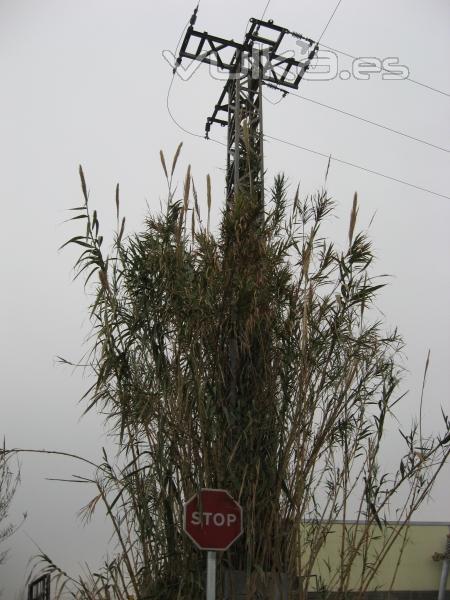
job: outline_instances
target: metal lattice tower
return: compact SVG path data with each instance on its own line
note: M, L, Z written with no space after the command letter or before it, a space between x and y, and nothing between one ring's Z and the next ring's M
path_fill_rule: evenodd
M226 187L227 205L230 206L236 194L245 192L257 197L263 210L264 204L263 100L262 90L264 85L275 88L286 94L288 89L297 89L304 74L307 70L318 49L314 41L274 24L272 20L264 21L252 18L243 42L239 43L195 30L198 6L194 11L181 46L174 72L184 57L219 67L230 74L212 114L206 121L206 139L213 124L228 126ZM294 35L305 47L305 60L298 60L289 54L279 54L281 44L287 35Z

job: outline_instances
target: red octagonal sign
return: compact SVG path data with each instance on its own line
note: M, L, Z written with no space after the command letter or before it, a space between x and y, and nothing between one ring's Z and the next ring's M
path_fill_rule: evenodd
M200 549L219 551L227 550L232 544L243 532L242 508L231 496L226 490L205 488L200 491L184 504L184 531Z

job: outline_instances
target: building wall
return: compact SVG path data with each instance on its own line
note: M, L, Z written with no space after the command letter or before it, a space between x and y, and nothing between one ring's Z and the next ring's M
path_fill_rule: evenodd
M396 569L397 573L391 589L409 591L438 590L442 566L442 561L433 561L433 553L445 553L446 537L450 530L448 524L413 523L409 526L400 564L397 569L398 558L404 539L401 535L393 545L378 569L369 588L372 591L379 590L386 591L390 589ZM358 543L366 529L358 525L337 523L332 525L331 530L314 566L313 572L331 592L338 588L337 574L342 540L349 540L344 546L347 552ZM370 543L366 544L366 572L376 561L387 537L392 533L394 525L381 528L373 527L368 531ZM364 561L361 555L356 558L351 570L350 583L352 589L358 589ZM315 588L314 581L311 581L311 591ZM447 582L447 590L450 590L450 582Z

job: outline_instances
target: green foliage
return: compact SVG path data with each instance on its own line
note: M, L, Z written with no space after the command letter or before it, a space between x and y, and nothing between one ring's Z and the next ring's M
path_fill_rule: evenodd
M396 331L386 334L381 323L372 319L370 308L382 283L371 275L372 247L365 233L355 233L357 210L356 196L350 220L348 247L343 252L321 235L321 226L335 207L324 190L302 201L297 192L291 200L283 175L276 178L263 216L255 197L238 195L223 216L218 236L208 231L212 189L208 180L208 226L203 226L190 170L185 179L183 199L177 201L171 185L179 147L169 176L163 153L161 159L168 182L169 195L165 214L149 215L142 232L124 238L124 220L120 221L118 189L116 198L118 229L111 254L104 256L97 213L90 210L85 180L80 168L84 203L74 218L86 221L86 233L66 242L82 247L75 269L88 282L95 274L99 279L91 306L92 346L89 362L97 380L87 394L88 408L103 410L117 436L126 466L116 471L105 459L96 481L99 493L85 512L90 516L99 500L105 503L113 524L119 547L117 558L99 575L90 577L96 598L113 598L190 599L202 596L204 560L182 533L182 503L203 486L226 488L244 506L245 534L220 560L220 574L226 569L246 571L248 598L252 598L262 573L269 571L300 575L306 592L317 557L336 519L352 516L366 525L361 536L343 535L339 571L330 575L344 595L354 559L368 548L374 524L382 529L399 490L406 488L404 507L396 515L397 526L386 539L386 549L427 494L449 451L433 439L420 439L421 455L417 457L418 428L412 430L398 473L384 474L377 463L386 420L398 399L400 369L395 360L403 344ZM360 590L367 589L374 572L373 567L361 573ZM85 582L77 587L79 596L90 599Z

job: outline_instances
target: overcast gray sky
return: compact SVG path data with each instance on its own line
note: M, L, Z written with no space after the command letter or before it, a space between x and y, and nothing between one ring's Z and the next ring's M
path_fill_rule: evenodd
M85 295L80 282L72 283L74 251L56 251L75 229L64 222L67 208L81 204L77 167L83 164L93 203L106 230L114 225L114 185L119 181L128 232L140 227L148 206L157 210L165 189L158 154L161 147L170 156L180 141L184 142L179 178L189 162L201 193L206 174L212 174L216 223L223 198L224 147L185 133L169 116L165 102L172 71L162 57L162 50L173 50L194 6L191 2L171 0L161 3L139 0L0 0L0 187L2 218L1 251L1 393L0 432L10 446L74 451L94 460L100 458L101 446L107 444L100 417L92 414L80 419L84 406L77 403L88 383L80 374L54 364L57 354L76 361L81 356L88 327ZM449 155L450 73L448 68L450 7L448 0L342 0L321 42L358 57L396 57L410 69L410 78L445 93L408 81L386 81L375 75L369 80L303 81L300 94L440 146L443 151L292 96L277 104L267 100L264 111L266 133L450 197ZM328 178L328 190L338 203L337 218L330 226L330 233L344 244L352 195L357 189L361 205L359 224L366 227L376 212L371 228L378 258L375 271L394 275L389 286L382 294L377 305L389 326L398 325L406 340L408 374L404 383L411 391L400 412L401 422L407 424L418 405L422 375L428 347L432 357L427 389L425 419L429 432L440 427L440 405L449 410L450 368L449 306L450 200L333 161ZM23 585L29 558L37 552L33 540L65 569L76 571L84 560L98 565L110 532L101 514L87 527L82 527L75 514L93 495L87 487L51 482L45 478L89 473L82 466L58 458L22 456L22 483L15 502L14 515L28 510L28 520L11 543L10 563L0 569L0 583L8 600L16 597ZM173 115L183 129L200 134L223 85L202 66L187 83L176 78L169 100ZM307 194L322 186L327 158L270 140L264 149L269 178L280 169ZM237 1L201 0L197 28L239 41L251 16L261 17L266 0ZM317 40L336 6L336 0L272 0L265 17ZM419 519L450 520L448 504L449 468ZM351 60L340 55L339 71L351 68ZM212 134L224 142L225 129Z

